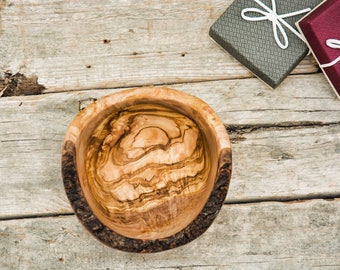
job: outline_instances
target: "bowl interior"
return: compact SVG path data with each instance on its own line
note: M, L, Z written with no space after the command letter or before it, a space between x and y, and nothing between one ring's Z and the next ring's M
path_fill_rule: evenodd
M203 208L208 199L216 179L219 147L213 129L197 109L175 100L166 100L161 102L151 98L146 102L145 100L123 101L118 104L109 105L88 116L87 124L83 127L77 139L76 161L78 174L83 193L90 207L99 220L113 231L126 237L147 240L166 238L182 230L194 220Z

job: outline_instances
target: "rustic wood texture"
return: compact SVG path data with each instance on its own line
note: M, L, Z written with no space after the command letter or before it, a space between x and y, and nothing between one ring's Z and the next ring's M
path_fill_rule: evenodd
M237 202L276 199L282 200L323 196L339 196L340 188L338 179L339 139L340 105L322 74L304 76L293 76L287 79L278 90L272 91L256 79L250 79L176 85L171 87L193 94L207 102L217 113L226 125L232 129L231 136L233 144L234 167L231 185L227 199L228 202ZM68 125L81 108L93 100L118 90L110 90L84 91L21 97L0 98L0 154L0 174L2 179L0 214L3 218L41 214L71 213L71 209L65 195L61 179L60 167L62 142ZM252 102L244 100L244 96L252 96ZM308 84L308 92L304 86Z
M324 201L319 198L340 198L339 169L340 104L324 76L318 72L318 67L312 56L307 56L284 82L275 90L269 89L231 56L218 47L208 36L208 29L232 2L220 0L205 1L175 0L111 1L1 0L0 8L0 92L4 91L6 74L21 74L27 78L34 78L34 82L21 90L25 95L40 83L45 88L44 93L63 92L33 96L0 98L0 269L58 269L62 268L81 269L205 269L339 269L339 199ZM188 245L159 254L143 255L120 252L107 248L88 234L76 219L64 192L60 169L62 143L67 126L79 110L98 98L126 87L171 84L171 88L178 89L197 96L207 102L223 121L231 135L233 150L233 176L226 203L217 219L206 233ZM308 201L283 203L265 201L285 201L304 198Z
M103 97L79 112L68 127L64 141L62 157L62 173L65 190L75 212L81 221L91 233L107 245L126 251L145 253L162 251L186 244L205 232L217 215L224 202L229 185L231 173L231 152L230 139L222 122L208 104L191 95L165 87L142 87L123 91Z
M213 181L209 175L211 164L209 152L205 140L196 123L186 116L162 106L141 104L141 105L127 107L117 113L112 113L107 118L98 120L100 123L92 133L89 141L84 164L87 181L83 186L88 186L87 196L93 198L94 203L102 214L110 227L124 236L143 239L156 239L170 236L185 227L199 214L209 195Z
M232 57L221 49L208 36L209 28L219 15L231 4L232 0L192 1L183 0L165 1L154 0L132 1L110 1L110 0L71 2L55 0L46 1L38 0L24 2L20 0L4 1L1 13L1 40L7 40L0 51L0 70L10 70L27 74L38 74L39 82L47 88L47 92L68 90L161 84L250 77L252 74ZM310 73L318 70L316 63L310 55L296 68L295 73Z
M0 79L0 97L12 96L29 95L34 95L41 94L45 87L37 83L37 78L38 77L34 76L28 78L24 75L19 73L13 74L9 71L7 71L4 75L4 79Z
M161 253L151 254L132 254L111 249L102 244L85 231L74 216L54 217L4 221L0 222L1 247L0 252L1 258L0 265L1 269L151 269L202 269L206 270L223 269L318 269L336 270L340 268L340 200L331 201L317 200L302 202L280 203L271 202L255 204L226 205L206 233L194 241L182 247ZM8 254L17 254L14 257Z

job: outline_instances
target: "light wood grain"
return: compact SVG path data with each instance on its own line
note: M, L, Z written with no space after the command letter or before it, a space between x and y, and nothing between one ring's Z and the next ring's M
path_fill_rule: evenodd
M225 201L231 174L231 149L229 137L222 122L211 108L203 101L191 95L165 87L143 87L123 91L106 96L93 103L77 114L67 130L63 146L62 159L62 173L65 190L78 217L89 230L106 244L119 249L144 253L160 251L179 246L197 237L208 228ZM104 232L98 233L98 224L102 224ZM92 215L99 219L95 222L88 217Z
M340 200L329 201L315 200L306 202L286 203L269 203L236 205L225 205L213 225L201 237L182 247L161 253L144 255L126 253L111 249L103 245L82 228L75 216L27 219L20 220L0 221L0 227L1 245L0 252L1 259L0 264L1 269L84 269L150 269L279 269L339 269L340 265Z
M339 197L340 193L340 188L339 177L340 171L338 166L339 160L340 125L335 125L320 128L316 127L292 129L287 130L283 129L277 129L259 130L241 135L233 145L234 170L230 188L229 202L236 202L241 200L241 194L246 195L245 201L278 200L287 200L297 198L314 198L326 196L333 197Z
M60 92L64 93L25 97L0 98L0 269L202 269L340 269L340 263L340 200L326 201L315 198L340 197L339 169L340 151L340 104L323 75L318 73L318 66L312 56L307 56L292 73L301 75L289 76L276 91L269 89L231 56L216 45L208 36L208 29L232 2L221 0L204 1L176 0L169 1L149 0L136 1L126 0L73 1L43 0L0 0L0 78L8 70L22 73L28 77L35 74L47 93ZM97 98L119 91L125 87L147 85L173 84L172 87L200 97L214 109L231 132L233 151L233 175L227 200L220 214L206 233L186 246L158 254L145 255L120 252L106 247L86 232L74 215L65 194L60 172L61 148L67 126L79 110ZM262 202L268 200L289 200L302 198L310 201L289 203Z
M1 25L0 38L1 42L0 57L0 73L10 70L23 73L28 76L34 74L39 77L39 82L47 88L46 92L98 88L106 88L155 84L162 84L252 77L252 73L212 41L208 34L209 28L213 23L231 3L231 0L195 1L180 0L168 1L149 0L137 1L113 1L107 0L93 1L89 0L72 2L53 0L49 1L35 0L28 1L12 0L4 3L1 13ZM312 56L307 56L292 73L312 73L318 70L317 65Z
M142 104L140 105L127 107L121 112L112 114L103 119L96 120L99 124L92 133L87 132L77 139L86 147L85 156L79 156L82 149L78 149L78 160L84 160L84 164L78 161L78 170L83 192L92 210L108 227L124 236L142 239L155 239L168 237L186 227L202 210L209 197L216 175L214 171L217 161L213 166L210 160L209 149L198 126L188 117L173 110L160 106ZM79 123L73 123L72 129L76 128L83 119L79 119ZM90 135L89 142L84 144L85 138ZM211 138L211 146L216 138ZM96 117L99 113L91 113ZM99 107L93 107L95 112Z
M231 125L238 130L232 133L234 162L232 179L227 201L234 202L273 199L288 199L324 196L339 196L340 188L338 179L339 171L338 161L340 157L339 144L339 135L340 105L323 76L319 74L306 76L290 76L278 90L272 91L255 79L236 80L179 85L171 86L195 95L204 100L212 107L227 126ZM116 89L40 95L36 96L1 98L0 103L0 178L2 186L0 190L1 204L1 217L10 217L54 213L67 213L71 212L63 187L60 174L61 148L67 126L78 112L80 106L85 106L93 99L120 90ZM251 133L251 129L238 129L246 126L256 128ZM281 125L289 127L282 129Z

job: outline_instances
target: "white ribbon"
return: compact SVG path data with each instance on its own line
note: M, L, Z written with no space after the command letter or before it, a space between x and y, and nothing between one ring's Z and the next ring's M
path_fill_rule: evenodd
M285 21L284 18L290 17L302 14L310 11L312 9L308 8L289 13L278 15L276 9L276 4L275 0L272 0L272 9L271 9L259 0L254 0L257 4L261 6L264 10L256 8L244 8L241 13L242 18L248 21L261 21L268 20L272 22L273 32L275 40L279 47L283 49L287 48L289 44L287 35L283 26L284 25L286 27L298 37L302 40L304 40L301 34ZM248 12L253 12L258 13L264 15L259 17L252 17L245 14ZM283 44L280 39L278 33L278 29L284 41Z
M340 40L334 39L329 39L326 41L326 45L331 48L338 49L340 49ZM336 59L329 63L324 64L320 65L320 67L325 68L335 65L336 63L340 61L340 57L339 55Z

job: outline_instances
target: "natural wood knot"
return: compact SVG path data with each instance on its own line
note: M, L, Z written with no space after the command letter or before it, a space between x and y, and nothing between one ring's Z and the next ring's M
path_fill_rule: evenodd
M41 94L46 88L42 85L38 83L38 77L34 75L30 77L26 77L24 74L18 73L13 74L11 71L6 71L3 78L0 77L0 97L13 96L32 95Z

